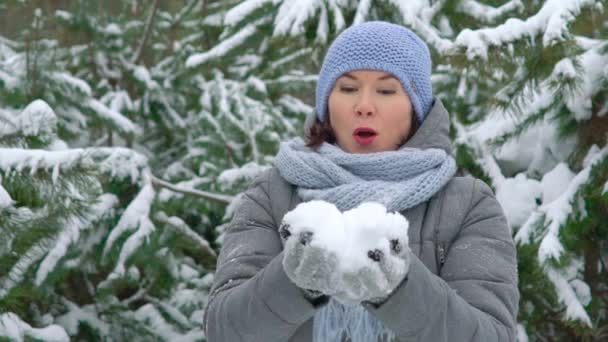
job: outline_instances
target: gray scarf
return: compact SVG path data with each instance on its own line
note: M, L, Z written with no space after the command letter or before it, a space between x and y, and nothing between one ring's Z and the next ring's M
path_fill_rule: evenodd
M304 142L300 137L295 139L282 143L274 163L283 178L298 188L298 194L305 201L316 199L334 203L341 211L351 209L363 202L375 201L385 205L389 211L403 211L427 200L452 178L456 171L455 160L443 150L432 148L424 150L404 146L398 150L366 154L353 154L345 152L337 146L325 143L316 152L306 147Z
M299 196L305 201L316 199L323 200L334 204L342 211L353 208L365 201L374 201L385 205L389 211L403 211L429 199L453 177L456 171L456 164L453 158L442 149L429 148L424 150L402 146L399 150L365 154L353 154L345 152L336 146L324 143L316 152L306 147L304 142L300 137L289 141L282 143L274 163L282 177L297 187ZM330 302L315 314L313 333L314 341L339 341L345 336L353 342L386 341L394 341L394 334L364 308L360 305L346 306L330 298Z

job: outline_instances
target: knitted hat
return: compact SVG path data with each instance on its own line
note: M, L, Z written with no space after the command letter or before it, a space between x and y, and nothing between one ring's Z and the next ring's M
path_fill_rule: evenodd
M431 69L432 65L429 51L427 45L413 32L402 26L386 22L372 21L349 27L338 36L330 47L325 57L318 79L316 91L316 116L321 122L327 117L327 104L330 93L337 79L345 73L356 70L370 70L383 71L391 74L398 79L411 100L418 123L422 123L433 103L433 98L431 80Z

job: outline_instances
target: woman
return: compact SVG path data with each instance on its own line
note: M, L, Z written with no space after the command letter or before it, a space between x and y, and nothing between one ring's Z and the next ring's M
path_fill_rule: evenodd
M258 178L241 199L225 235L205 317L206 330L209 341L481 341L515 341L518 302L516 250L502 209L487 184L471 177L455 177L456 168L449 136L449 116L439 100L433 98L431 83L431 62L428 48L422 40L404 27L384 22L370 22L351 27L340 34L328 50L318 79L315 118L307 121L307 142L297 139L282 144L273 168ZM362 251L380 265L357 277L342 274L332 258L334 252L316 248L310 242L315 236L293 234L283 218L300 203L319 199L334 204L341 211L352 209L364 202L380 202L390 211L399 211L409 222L406 248L392 246L392 255L379 257L369 251ZM390 259L399 266L397 271L382 267L382 261ZM383 291L374 284L381 277L390 291Z

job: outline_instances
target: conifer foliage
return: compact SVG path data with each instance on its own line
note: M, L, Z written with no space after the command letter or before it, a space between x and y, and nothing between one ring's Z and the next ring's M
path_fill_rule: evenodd
M328 45L344 28L371 20L391 21L409 27L426 41L432 53L434 91L451 113L455 155L461 170L490 183L503 207L518 246L520 301L518 332L519 341L608 340L608 15L601 0L243 0L133 0L48 2L37 9L33 3L11 0L0 3L0 23L21 15L6 32L0 32L0 340L121 340L204 341L202 317L221 239L222 225L230 218L232 205L251 179L269 167L281 141L300 134L304 118L313 112L315 77Z

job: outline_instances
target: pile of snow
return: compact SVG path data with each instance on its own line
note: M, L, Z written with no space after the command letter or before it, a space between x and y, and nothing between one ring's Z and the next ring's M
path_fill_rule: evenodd
M289 225L289 232L296 237L306 233L312 233L311 246L318 246L335 253L338 257L339 269L345 272L353 272L359 269L367 267L373 268L375 262L368 256L368 252L378 250L385 256L391 256L391 242L396 240L402 246L408 246L408 235L409 223L406 218L397 212L388 212L384 206L378 203L371 202L363 203L359 206L343 213L332 204L324 201L311 201L300 204L284 216L283 223Z

